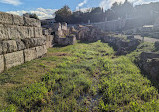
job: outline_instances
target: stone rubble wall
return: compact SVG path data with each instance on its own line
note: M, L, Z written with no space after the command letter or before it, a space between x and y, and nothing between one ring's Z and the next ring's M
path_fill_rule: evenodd
M74 28L72 28L71 27L70 32L72 32L72 34L76 35L77 39L81 41L90 42L94 42L98 40L102 40L100 41L107 43L113 47L117 52L116 51L116 55L125 55L131 52L137 48L137 46L142 42L138 39L135 39L134 36L127 36L127 38L126 39L111 35L109 34L111 33L106 33L96 27L92 26L94 25L90 25L82 26L84 25L79 25Z
M144 52L140 55L140 59L139 64L140 68L144 70L144 72L148 73L152 78L156 80L156 79L159 80L159 53L155 52Z
M89 42L93 42L99 40L100 40L105 43L107 43L115 49L116 53L116 55L125 55L135 50L137 47L141 42L141 40L137 39L135 39L133 35L126 36L128 37L126 38L121 38L119 34L119 36L115 36L110 33L106 33L101 31L96 27L95 27L88 25L85 26L79 25L77 26L76 26L70 30L72 33L76 34L78 38L76 39L83 41ZM141 69L146 73L150 75L152 78L156 80L156 79L159 80L159 42L155 42L154 47L155 45L155 48L153 52L142 52L139 58L138 64Z
M76 43L76 36L72 34L71 34L69 30L70 30L68 26L67 27L67 23L54 23L53 26L52 26L49 28L48 29L44 28L43 29L43 33L46 37L48 41L47 44L46 42L47 47L55 45L62 46L72 45ZM51 42L53 43L50 43Z
M22 64L28 61L30 61L34 59L39 58L46 54L47 52L47 48L52 47L51 44L52 44L53 36L49 35L44 35L42 31L41 22L38 20L30 18L24 17L19 16L2 12L0 12L0 72L2 72L5 70L7 70L12 67L15 66Z
M102 42L106 42L107 43L111 46L117 51L116 54L117 55L125 55L135 50L137 47L141 42L141 40L137 39L136 39L132 36L130 39L128 35L127 38L128 39L123 39L119 37L111 36L104 36L101 40Z
M147 73L154 79L157 80L155 79L159 80L159 43L158 41L154 43L155 50L152 52L142 52L140 56L140 58L139 65L141 69L142 69Z

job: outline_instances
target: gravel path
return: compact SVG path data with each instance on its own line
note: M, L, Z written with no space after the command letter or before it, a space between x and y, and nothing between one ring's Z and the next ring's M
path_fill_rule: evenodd
M148 37L144 37L144 41L154 43L157 41L159 41L159 39L152 38ZM135 38L138 39L142 40L142 37L139 35L135 35Z

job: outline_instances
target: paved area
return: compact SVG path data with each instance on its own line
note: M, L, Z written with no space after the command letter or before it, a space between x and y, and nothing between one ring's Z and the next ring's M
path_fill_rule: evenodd
M159 39L152 38L148 37L144 37L144 41L154 43L157 41L159 41ZM142 37L139 35L135 35L135 38L142 40Z

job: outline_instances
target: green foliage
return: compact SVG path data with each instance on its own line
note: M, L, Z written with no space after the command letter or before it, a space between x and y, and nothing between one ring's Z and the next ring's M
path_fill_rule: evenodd
M69 7L65 5L64 7L55 12L55 16L56 14L55 18L56 22L68 22L66 23L70 22L70 17L72 13Z
M158 93L156 89L151 84L147 79L142 77L139 70L128 58L124 57L121 57L114 60L110 60L106 59L102 60L103 67L104 71L108 74L106 75L108 76L102 75L100 82L99 87L100 92L103 94L102 100L100 102L100 106L101 110L110 111L115 111L119 109L124 110L124 109L128 110L135 109L134 111L140 110L140 107L146 105L146 103L150 103L155 100L156 101L158 101ZM148 111L147 108L142 108L146 111ZM140 105L140 106L138 106L137 105L138 101ZM132 104L132 105L134 107L128 106Z
M43 83L34 83L36 84L32 84L26 87L20 88L15 89L17 90L13 90L8 93L8 100L15 103L17 105L21 107L21 108L25 108L26 110L35 109L37 105L38 107L39 105L42 106L44 102L43 101L45 96L47 92L47 89Z
M64 7L55 12L55 16L56 14L55 18L56 22L65 22L73 24L82 23L88 23L88 19L89 20L92 22L100 22L104 21L105 17L103 9L99 8L101 7L96 7L91 9L86 12L76 11L72 13L72 12L68 6L64 6Z
M17 107L13 105L9 105L7 108L2 110L1 112L16 112L17 111Z

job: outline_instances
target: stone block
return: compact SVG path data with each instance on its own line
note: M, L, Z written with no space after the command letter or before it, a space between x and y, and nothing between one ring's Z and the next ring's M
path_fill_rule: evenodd
M0 55L3 53L2 44L1 42L0 45Z
M25 38L33 38L34 36L34 28L32 27L23 27L23 31L22 32Z
M46 43L46 37L41 37L43 38L34 38L37 39L37 44L38 42L37 46L45 45Z
M54 36L52 35L47 35L46 38L46 48L50 48L53 47L54 40Z
M74 45L76 43L76 39L75 35L71 35L67 37L68 41L69 46L70 45Z
M42 28L34 27L34 37L43 37Z
M7 13L1 12L0 13L0 23L3 24L13 24L13 19L12 15Z
M34 37L34 31L33 27L18 26L11 25L13 26L8 26L10 29L10 37L8 38L13 39L18 39L29 38Z
M64 46L68 45L72 45L76 43L76 37L74 35L70 35L72 36L69 36L65 38L58 38L58 45Z
M142 60L145 60L155 58L159 58L159 54L154 52L142 52L140 56L141 61Z
M62 23L62 27L61 25L62 30L68 31L66 30L68 30L67 27L67 23Z
M40 20L35 19L26 17L23 17L24 21L24 25L27 26L37 27L41 27L41 23Z
M22 40L24 44L27 49L32 47L34 45L31 45L36 43L32 43L31 40L32 39L27 38L26 39L22 39Z
M37 58L41 57L45 54L47 53L47 49L45 45L41 46L36 47L36 50Z
M0 25L0 40L16 39L18 39L29 38L34 37L35 33L34 35L34 28L32 27L19 26L15 25Z
M53 31L58 31L62 30L61 23L54 23L53 27Z
M12 15L13 17L13 25L17 25L22 26L24 25L24 22L23 17L16 15Z
M37 58L37 54L35 46L34 48L25 49L24 52L25 62L30 61Z
M19 39L17 39L16 42L17 46L17 50L20 51L25 49L25 45L24 42Z
M14 66L20 65L20 64L24 63L24 58L23 51L16 51L18 52L9 53L4 55L5 61L5 68L8 69Z
M7 53L11 53L17 51L17 45L15 40L10 40L6 41L2 41L2 45L3 53L6 54Z
M4 56L2 55L0 55L0 73L4 71Z
M0 24L0 40L8 40L10 36L10 30L7 26Z
M43 35L49 35L49 33L48 29L43 29Z
M9 37L9 39L16 39L25 38L23 34L24 30L22 26L20 27L21 26L17 27L19 26L17 26L11 25L7 26L10 30L9 34L10 32Z
M30 38L22 39L22 41L23 41L26 48L30 48L43 45L46 44L46 38L42 37L44 38Z

